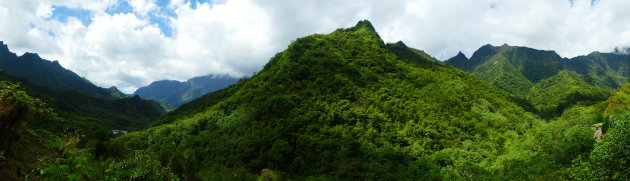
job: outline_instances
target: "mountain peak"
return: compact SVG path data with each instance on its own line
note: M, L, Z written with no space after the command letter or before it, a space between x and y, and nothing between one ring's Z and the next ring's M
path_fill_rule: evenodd
M338 29L338 31L345 32L359 32L373 35L379 39L380 39L380 37L373 26L370 21L366 20L361 20L354 26L350 28L340 29Z
M10 52L8 48L8 45L6 44L2 41L0 41L0 52Z
M457 55L445 61L449 64L461 69L466 70L470 67L470 62L466 55L459 51Z
M27 52L23 54L22 57L35 60L41 60L39 59L43 60L37 53L33 53Z
M401 41L399 41L395 43L397 45L402 47L409 48L405 45L407 44L405 44Z
M375 32L377 31L375 29L369 20L363 20L361 21L360 21L356 24L354 28L358 29L363 28L367 28L365 29Z
M455 58L459 58L468 59L465 54L463 54L460 50L457 55L456 54Z
M495 54L496 50L496 47L490 44L488 44L481 46L479 49L474 52L470 59L477 59L486 56L490 55Z

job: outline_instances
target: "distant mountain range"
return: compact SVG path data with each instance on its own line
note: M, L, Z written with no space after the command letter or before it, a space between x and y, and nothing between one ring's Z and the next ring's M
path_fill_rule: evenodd
M490 77L498 77L500 73L506 73L510 72L509 78L503 79L512 82L516 81L525 84L533 84L550 77L563 70L573 71L583 76L583 79L590 84L604 88L616 89L628 81L630 74L630 55L621 53L606 53L594 52L584 56L580 56L572 58L563 58L553 51L540 50L524 47L504 45L500 46L484 45L473 53L472 57L469 59L464 55L460 53L454 57L446 61L449 64L466 71L480 75L482 79L490 81ZM520 91L503 86L503 89L509 92L516 92Z
M224 75L208 75L206 76L195 77L183 82L172 80L164 80L152 82L150 85L137 89L133 94L138 95L143 98L164 101L175 107L178 107L183 104L191 101L206 94L229 86L236 83L240 79Z
M484 45L474 52L470 59L461 53L446 61L446 63L479 76L483 81L487 82L495 87L506 91L532 105L535 112L547 117L560 114L562 110L576 103L584 101L596 101L605 100L611 91L618 88L629 80L630 74L630 55L619 53L607 53L593 52L588 55L571 58L563 58L553 51L540 50L524 47L504 45L500 46Z
M96 130L120 129L131 130L142 128L166 112L157 101L140 99L138 96L126 95L114 87L108 88L102 88L95 85L71 71L64 68L56 61L50 61L40 58L37 54L29 53L19 56L9 51L8 46L0 42L0 81L12 82L18 84L31 95L44 101L64 118L64 122L47 122L43 120L33 120L35 126L44 128L57 133L73 131L83 134L92 134Z
M115 99L129 96L121 92L115 87L104 89L93 84L88 80L79 76L75 73L62 67L57 61L50 61L40 58L39 55L32 53L26 53L22 56L18 56L14 53L10 52L7 45L0 41L0 70L2 70L9 74L25 79L35 84L61 90L69 90L78 92L87 95L100 98L109 99Z

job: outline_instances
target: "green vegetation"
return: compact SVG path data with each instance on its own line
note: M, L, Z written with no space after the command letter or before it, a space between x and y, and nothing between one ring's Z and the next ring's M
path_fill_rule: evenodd
M628 112L630 112L630 84L624 84L624 85L614 92L612 96L609 98L609 102L608 106L605 111L605 115L622 114Z
M620 83L628 80L629 71L622 67L627 67L629 56L625 55L593 53L588 56L582 56L570 59L562 58L553 51L537 50L525 47L516 47L505 45L497 47L489 45L485 45L475 52L473 56L469 59L460 54L448 60L448 64L477 75L484 81L495 87L508 92L512 95L514 100L529 111L534 112L544 118L551 118L560 115L564 109L580 104L591 104L605 100L610 92L619 87Z
M564 70L557 74L536 84L527 91L526 98L534 107L540 115L547 117L554 117L562 113L564 109L576 104L592 104L606 99L609 94L605 89L593 86L590 85L581 79L579 74L578 74Z
M573 58L568 61L567 66L570 70L573 70L585 76L586 81L593 85L602 87L617 88L630 80L630 70L627 68L630 62L628 62L630 55L626 54L606 53L594 52L585 56L580 56Z
M627 107L621 107L621 102L627 103L630 99L626 96L630 83L623 85L621 89L617 91L609 99L605 114L609 115L604 126L604 131L607 133L602 136L601 140L596 143L590 155L584 155L572 161L574 165L570 171L572 179L579 180L630 180L630 156L630 140L627 139L630 135L630 112L620 110L627 110Z
M269 169L285 178L306 179L392 179L467 177L463 172L474 171L475 175L490 174L490 170L476 164L477 160L458 158L464 153L470 153L473 158L482 158L496 154L509 136L521 135L531 128L536 116L525 111L509 100L509 95L491 87L465 72L439 64L436 60L407 48L402 43L385 45L368 22L361 22L355 28L338 30L328 35L314 35L298 39L285 51L276 55L258 74L224 90L210 94L183 106L170 115L173 119L160 126L118 137L110 142L113 154L123 156L136 150L148 151L184 179L209 178L214 177L255 179L263 169ZM497 171L508 169L496 166Z
M41 124L52 125L57 124L67 126L73 126L63 118L65 113L59 114L46 103L27 94L20 85L6 81L0 81L0 174L6 180L18 180L18 178L40 180L45 178L55 180L148 180L178 180L171 172L164 168L156 161L145 155L138 154L131 159L118 162L102 159L108 155L105 151L109 134L109 130L102 132L92 130L89 136L76 134L89 131L71 130L67 129L61 133L56 133L50 131L58 131L54 128L48 128ZM129 166L138 169L128 171Z
M485 81L498 88L517 95L525 95L528 91L534 84L522 74L520 74L516 67L509 62L507 57L501 55L497 55L488 63L478 66L475 70L483 81Z
M355 27L337 30L329 34L317 34L297 39L286 50L275 55L260 72L229 87L200 97L159 118L158 103L149 103L137 97L121 99L103 99L41 86L0 73L0 142L0 151L7 150L0 158L0 175L10 180L252 180L628 180L629 166L630 82L615 91L610 87L602 87L596 78L579 70L568 69L565 60L551 52L519 47L482 47L468 60L463 54L448 62L474 74L443 64L422 51L409 48L403 42L385 44L368 21L361 21ZM130 130L143 127L147 128L119 136L112 135L110 131L117 126ZM603 136L595 139L592 125L603 123Z
M29 128L29 123L40 119L50 121L59 119L52 109L48 108L46 104L38 99L30 97L26 92L22 91L19 85L4 81L0 81L0 173L3 177L3 179L14 180L22 177L29 176L37 178L38 175L33 173L37 168L45 163L48 158L56 156L56 150L60 149L61 145L59 144L60 138L44 130L40 129L34 130Z
M128 96L114 88L107 89L101 88L93 84L89 81L79 76L73 72L64 68L56 61L50 61L42 59L39 55L32 53L26 53L22 56L18 56L14 53L10 52L7 45L0 41L0 70L5 72L13 76L16 76L28 81L39 86L44 86L53 89L67 91L74 91L88 96L106 99L116 99L126 97Z
M38 98L47 103L46 106L54 108L62 119L54 120L34 120L31 124L36 127L44 129L60 134L66 132L88 134L90 137L100 132L108 132L113 129L134 130L145 126L165 112L157 102L153 101L142 100L138 96L113 100L97 98L88 96L72 91L63 91L35 85L25 80L9 76L0 70L0 80L14 82L21 82L21 86L33 96Z

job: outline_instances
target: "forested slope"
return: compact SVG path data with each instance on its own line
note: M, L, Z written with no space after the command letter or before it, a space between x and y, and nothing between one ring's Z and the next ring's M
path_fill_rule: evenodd
M55 109L62 119L53 121L49 120L34 120L32 124L36 127L45 129L54 133L73 132L90 135L101 132L108 132L112 129L134 130L146 126L165 112L157 102L140 99L139 97L131 97L112 100L88 96L74 91L64 91L37 85L29 82L29 81L12 76L0 71L0 81L12 82L20 86L32 96L40 99L46 102L46 106Z
M473 144L472 140L498 142L498 136L505 134L523 134L537 118L508 100L509 95L482 82L474 76L454 68L442 65L428 56L401 43L385 45L369 22L363 21L352 28L339 30L326 35L317 34L298 39L290 45L286 51L276 54L259 73L228 88L205 96L183 106L177 110L172 123L125 135L112 141L113 151L123 156L136 150L144 150L185 179L210 178L232 179L253 177L264 169L290 178L355 179L386 179L441 178L446 174L459 174L457 170L442 170L453 166L451 162L443 162L433 159L432 154L438 153L455 156L455 152L440 151Z
M545 118L550 118L560 115L564 109L585 101L593 103L600 101L604 101L611 91L617 88L629 79L630 71L630 55L622 54L594 52L586 56L580 56L570 59L561 57L553 51L538 50L526 47L510 46L506 45L498 46L485 45L477 50L470 59L460 54L446 61L448 64L477 75L484 81L502 90L509 92L516 99L521 101L522 105L530 105L532 111Z

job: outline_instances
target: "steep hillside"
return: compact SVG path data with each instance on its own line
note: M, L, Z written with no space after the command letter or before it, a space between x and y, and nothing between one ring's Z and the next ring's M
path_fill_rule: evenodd
M466 59L458 55L448 60L446 62L465 71L481 75L489 75L483 79L493 84L511 84L522 85L526 89L531 85L556 74L564 68L563 59L553 51L546 51L533 49L525 47L517 47L505 45L500 46L484 45L477 50L470 59ZM507 87L506 91L522 91L523 88ZM503 78L499 79L488 78L490 77L503 76ZM507 78L504 74L508 74Z
M509 62L509 58L503 55L497 55L491 59L486 63L480 65L473 70L483 80L498 88L514 94L525 94L534 84L522 74L518 68Z
M612 96L604 103L600 113L606 116L600 122L604 122L602 130L603 135L598 140L591 152L573 161L574 163L570 173L573 180L628 180L630 177L630 157L626 156L630 154L630 139L627 138L630 136L630 97L628 93L630 92L630 82L622 85L618 90L614 91Z
M133 94L146 99L152 99L166 102L176 107L209 93L229 86L236 83L239 79L230 77L225 75L206 75L208 76L195 77L190 79L185 82L181 82L173 80L164 80L152 82L150 85L137 89Z
M132 164L125 162L117 163L112 160L101 160L107 154L105 149L111 133L107 126L99 122L92 122L96 127L82 127L78 130L72 127L78 120L67 115L68 110L59 112L51 107L55 107L55 103L50 104L39 99L32 97L22 84L9 81L4 77L0 82L0 175L3 180L130 180L131 178L143 180L175 180L174 175L154 161L148 161L141 154L131 160ZM136 170L130 170L134 174L129 174L128 166L140 163ZM92 121L101 121L97 114L92 120L80 120L88 124ZM63 126L64 130L60 132L48 126ZM85 99L93 97L83 96L87 97L76 101L80 103L90 103ZM104 108L98 106L90 105L95 109ZM121 114L115 112L110 108L111 114ZM106 170L116 170L116 172L106 172ZM128 107L124 104L119 107ZM141 174L147 175L139 178ZM107 112L98 112L107 114Z
M521 134L528 129L536 117L508 100L509 95L484 83L467 73L440 63L419 51L406 47L403 43L385 44L368 21L361 21L354 28L340 29L326 35L317 34L297 39L283 52L276 54L259 73L225 89L209 94L182 106L169 116L173 119L166 124L122 136L110 142L112 151L122 157L133 156L134 150L144 150L185 179L253 179L262 171L262 176L313 179L403 180L412 178L441 179L456 177L467 178L460 173L469 172L472 167L461 168L459 163L434 159L433 154L442 150L469 145L474 141L503 142L496 136L506 134ZM440 158L461 155L457 152L440 152ZM479 173L490 171L478 168Z
M25 177L41 180L42 178L38 175L33 173L40 167L58 156L56 147L60 146L61 140L56 136L44 130L29 129L29 124L36 120L53 121L59 121L52 109L48 108L46 104L40 100L30 96L17 85L11 82L4 81L0 81L0 174L3 180L18 180Z
M0 69L11 75L25 79L35 84L60 90L69 91L75 91L87 95L100 98L111 99L126 97L127 96L116 89L106 89L96 86L87 80L79 76L73 72L64 68L56 61L50 61L40 58L37 54L31 53L26 53L22 56L18 56L14 53L10 52L7 45L0 41Z
M594 52L588 55L575 57L570 59L562 58L553 51L546 51L533 49L525 47L520 47L504 45L500 46L484 45L476 51L469 60L461 53L446 61L449 64L466 71L480 75L489 74L488 71L501 73L492 73L499 76L502 73L519 75L514 79L504 79L511 83L522 84L523 82L521 76L525 77L532 83L536 83L552 76L562 70L574 71L581 75L583 80L591 85L612 90L617 88L629 80L630 74L630 55L618 53L606 53ZM503 64L499 64L498 68L494 68L497 62L507 62L513 69L505 69ZM508 88L503 90L511 92L514 90ZM492 83L497 81L489 81Z
M132 97L112 100L92 97L73 91L64 91L41 86L31 83L27 80L14 77L0 71L0 80L10 82L20 82L20 86L27 91L33 96L42 100L47 103L46 106L54 108L63 121L59 121L36 120L32 122L34 127L45 129L55 133L70 132L76 132L91 135L97 130L108 130L115 129L134 130L145 126L157 118L165 112L156 101L143 100L136 96Z
M533 49L525 47L517 47L505 45L497 46L485 45L478 49L469 60L463 55L458 55L446 61L448 64L477 75L483 80L500 89L510 93L517 99L521 100L534 107L533 111L544 117L557 116L561 114L564 109L583 101L604 101L609 92L615 89L629 78L630 70L630 56L622 54L604 53L593 53L587 56L581 56L570 59L562 58L554 52Z
M626 83L612 94L608 100L608 104L604 113L607 115L622 114L628 112L630 112L630 83Z
M585 56L580 56L567 60L567 69L575 71L585 76L588 83L602 87L607 87L615 89L627 82L630 78L630 55L628 54L602 53L598 52L594 52Z
M609 95L608 91L602 88L590 85L581 78L582 76L574 72L563 70L557 74L536 84L529 89L525 97L541 115L545 115L545 117L551 117L559 115L567 108L577 103L584 102L590 104L605 100L606 100Z

